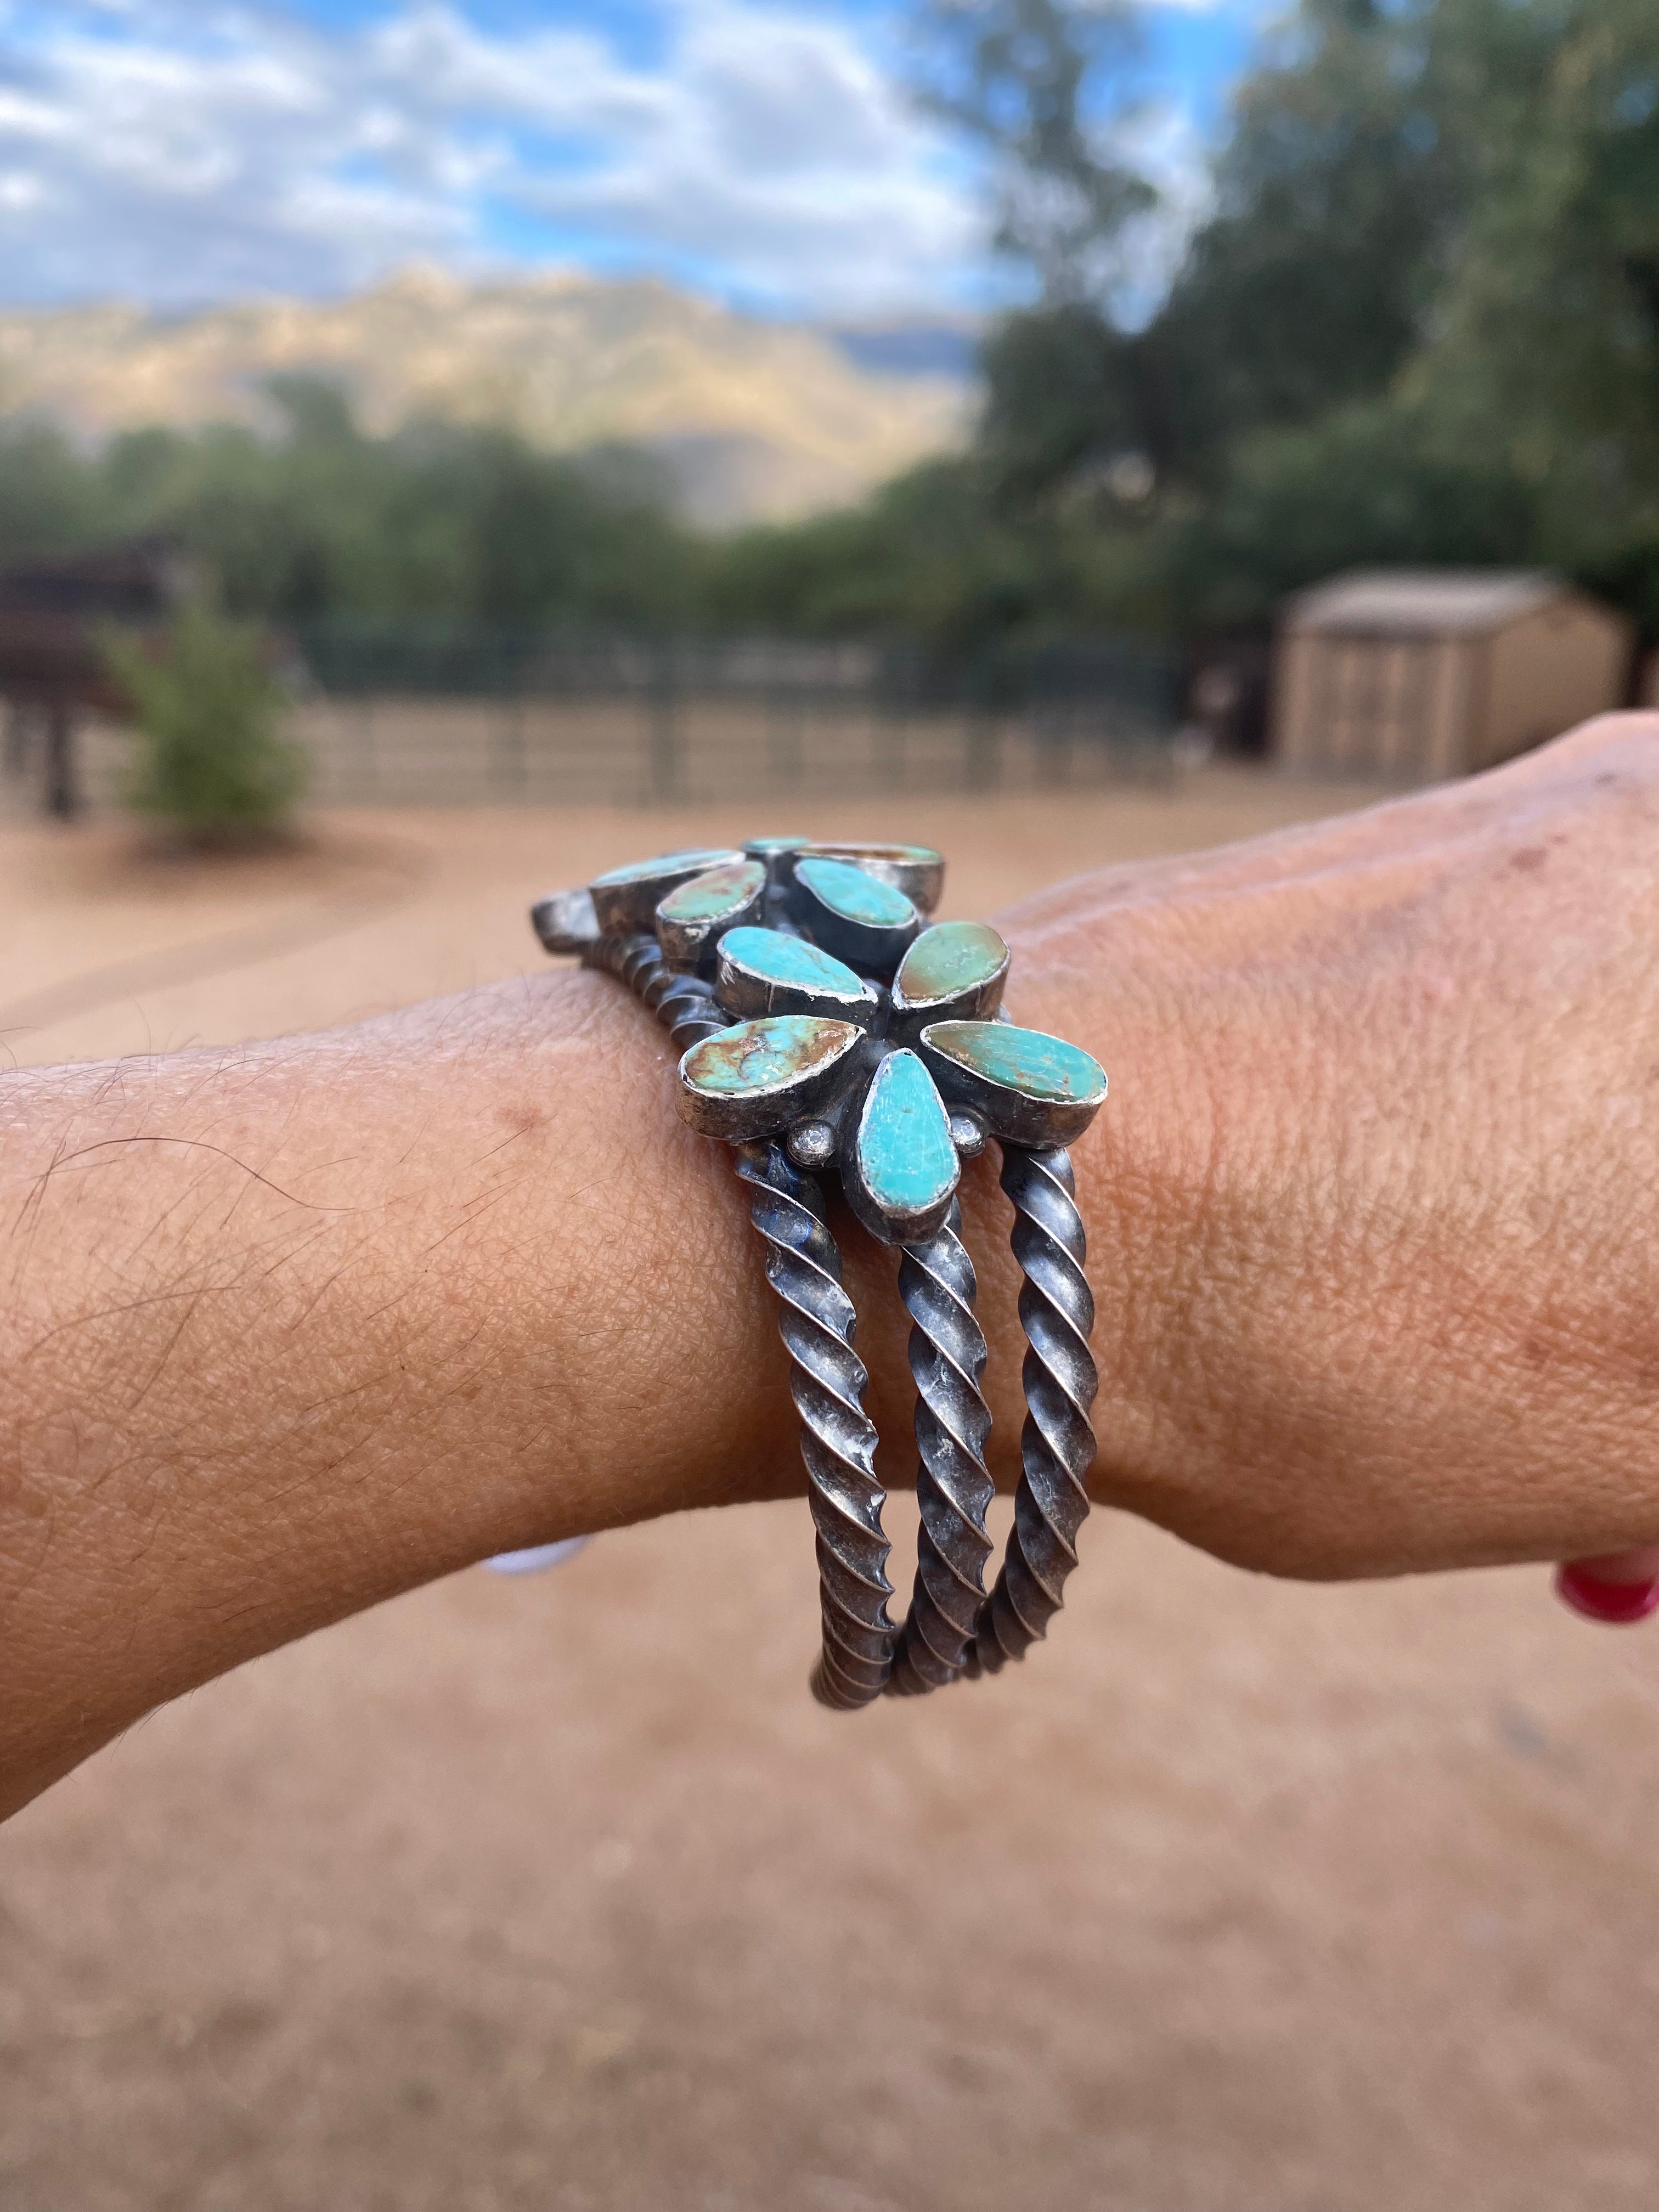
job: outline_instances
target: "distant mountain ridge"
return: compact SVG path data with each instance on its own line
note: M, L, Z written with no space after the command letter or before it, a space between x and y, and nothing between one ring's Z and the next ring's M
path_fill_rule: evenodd
M959 444L969 423L972 386L960 368L970 337L945 319L834 331L753 320L649 278L611 281L562 273L473 283L422 265L340 300L258 297L166 317L125 304L0 313L0 410L39 410L88 438L155 422L187 428L225 418L263 425L275 420L264 381L276 373L319 374L346 388L364 428L383 433L419 415L510 424L540 447L563 451L622 440L659 454L690 519L714 528L845 504L921 456Z

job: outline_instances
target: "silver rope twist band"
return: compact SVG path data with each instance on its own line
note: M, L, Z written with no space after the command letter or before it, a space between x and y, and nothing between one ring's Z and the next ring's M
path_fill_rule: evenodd
M987 1359L986 1340L973 1311L976 1286L972 1261L960 1237L960 1207L954 1201L945 1225L928 1243L903 1247L899 1274L900 1292L914 1322L908 1353L918 1394L915 1427L921 1460L916 1485L921 1518L915 1584L888 1688L894 1694L915 1694L945 1686L965 1668L984 1600L983 1571L992 1547L985 1519L995 1488L984 1461L992 1419L980 1386Z
M814 1183L796 1170L776 1142L756 1142L736 1148L736 1171L750 1188L751 1219L768 1246L766 1274L782 1306L780 1330L790 1357L792 1393L801 1424L801 1446L817 1536L823 1631L823 1651L811 1679L812 1694L825 1705L847 1711L871 1702L887 1686L896 1632L885 1607L892 1589L884 1571L890 1550L880 1518L886 1497L873 1468L877 1432L862 1408L867 1373L851 1346L857 1316L842 1283L841 1255L822 1218L822 1200Z
M1011 1242L1024 1277L1018 1309L1029 1346L1021 1370L1027 1409L1021 1442L1023 1471L1016 1495L1015 1521L1000 1573L978 1620L974 1671L996 1671L1045 1636L1076 1559L1077 1533L1091 1506L1085 1480L1096 1455L1096 1440L1088 1416L1097 1387L1097 1370L1088 1347L1095 1307L1084 1271L1085 1237L1069 1154L1062 1147L1037 1151L1005 1144L1000 1182L1017 1210Z

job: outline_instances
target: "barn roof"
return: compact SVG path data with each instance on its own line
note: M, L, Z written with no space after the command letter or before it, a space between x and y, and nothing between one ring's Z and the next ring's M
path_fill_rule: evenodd
M1486 633L1571 594L1571 588L1559 577L1543 571L1447 569L1358 570L1346 573L1292 596L1287 605L1288 623L1298 631L1410 635Z

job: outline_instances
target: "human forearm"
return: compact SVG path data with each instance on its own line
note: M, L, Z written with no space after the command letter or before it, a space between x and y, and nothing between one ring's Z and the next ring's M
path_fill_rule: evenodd
M1107 1385L1095 1489L1228 1558L1274 1572L1332 1577L1586 1555L1659 1539L1659 716L1607 718L1490 776L1228 851L1107 874L1039 896L1010 920L1017 966L1041 979L1041 1005L1103 1059L1115 1088L1082 1156Z
M13 1077L0 1092L5 1182L0 1338L5 1664L0 1763L15 1803L150 1705L276 1643L492 1551L672 1510L797 1490L801 1480L785 1361L743 1194L721 1152L678 1122L662 1035L608 978L568 973L474 993L345 1030L246 1049ZM1085 878L1008 916L1015 1018L1077 1037L1109 1069L1113 1097L1075 1153L1099 1316L1097 1492L1237 1561L1276 1572L1338 1576L1597 1553L1659 1538L1658 1204L1659 723L1627 717L1477 783L1230 852ZM1018 1455L1019 1345L1006 1208L987 1160L963 1178L967 1239L980 1270L998 1474L1006 1485ZM889 1482L910 1479L910 1401L891 1255L843 1235Z
M292 1635L499 1548L758 1492L797 1480L785 1373L758 1269L744 1266L743 1206L722 1158L679 1127L663 1081L666 1045L606 979L551 974L532 988L499 987L317 1038L12 1078L4 1089L5 1297L0 1316L6 1437L4 1769L26 1791L153 1704Z

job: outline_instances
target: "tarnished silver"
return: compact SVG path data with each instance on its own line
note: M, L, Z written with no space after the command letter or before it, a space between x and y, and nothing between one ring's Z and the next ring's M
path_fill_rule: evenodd
M966 1668L985 1599L984 1569L992 1547L985 1520L995 1488L984 1461L992 1419L980 1385L987 1359L987 1342L974 1314L976 1284L971 1260L961 1239L961 1208L953 1200L946 1222L931 1240L903 1247L899 1277L900 1291L913 1322L908 1356L918 1393L915 1426L920 1460L916 1486L921 1519L915 1582L887 1689L893 1694L910 1694L945 1686Z
M580 955L598 942L600 933L592 896L586 887L552 892L531 907L532 924L544 950L554 955Z
M819 843L792 836L662 855L539 901L532 917L542 943L616 975L658 1017L679 1054L677 1103L690 1125L732 1146L777 1297L817 1534L824 1633L813 1695L842 1710L995 1670L1046 1632L1074 1561L1095 1443L1087 1415L1096 1390L1082 1227L1066 1144L1083 1131L1105 1097L1105 1078L1091 1056L1062 1040L1011 1024L1002 1008L1008 948L994 931L976 923L923 924L942 892L944 860L924 847ZM858 1220L900 1253L899 1287L910 1316L921 1530L913 1599L902 1630L893 1623L874 1431L863 1406L867 1375L853 1346L856 1322L818 1177L832 1168ZM961 1162L978 1157L990 1136L1002 1146L1002 1186L1014 1203L1027 1408L1013 1534L993 1593L986 1598L988 1413L981 1385L987 1356L957 1196Z
M732 848L693 848L607 872L588 886L600 933L606 936L623 936L652 929L658 904L671 893L709 870L742 862L745 855Z
M691 1046L726 1026L726 1018L715 1003L709 986L703 980L678 973L668 967L653 938L638 933L629 937L603 939L584 950L584 964L605 969L634 991L669 1030L671 1042L682 1054Z
M1027 1411L1021 1439L1022 1472L1016 1496L1014 1524L994 1589L980 1613L969 1672L996 1671L1045 1636L1077 1559L1077 1533L1091 1506L1085 1482L1097 1450L1089 1414L1097 1388L1097 1372L1087 1344L1094 1320L1094 1304L1084 1270L1085 1243L1069 1154L1061 1147L1039 1151L1004 1145L1000 1184L1016 1209L1011 1243L1023 1275L1018 1311L1029 1346L1021 1372Z

